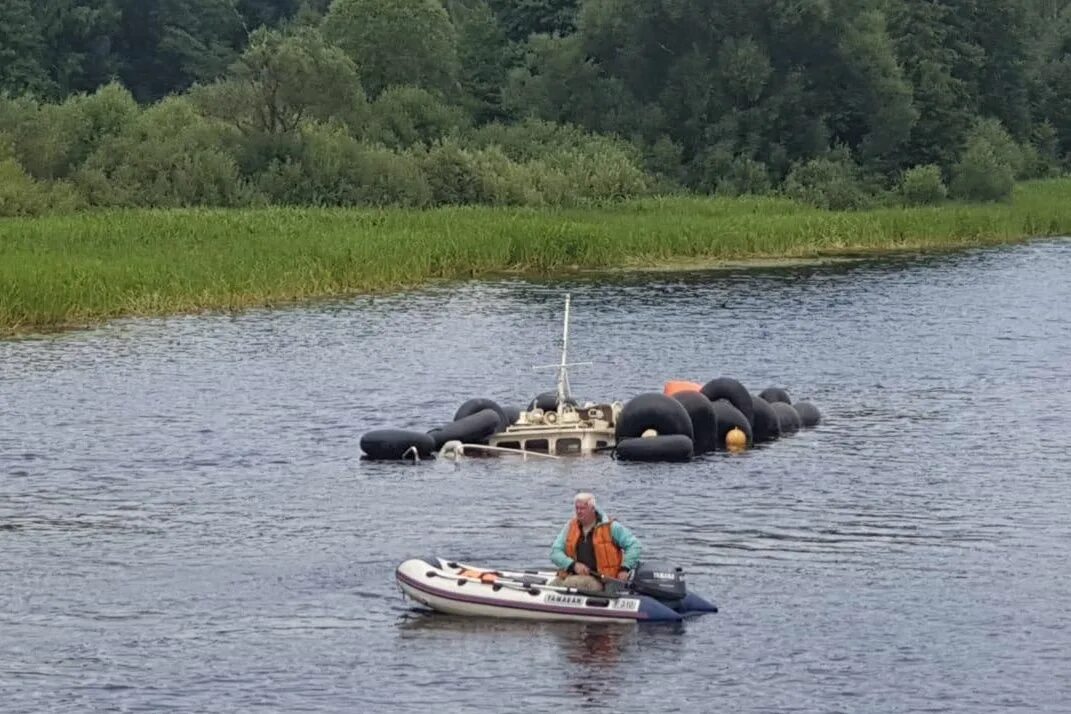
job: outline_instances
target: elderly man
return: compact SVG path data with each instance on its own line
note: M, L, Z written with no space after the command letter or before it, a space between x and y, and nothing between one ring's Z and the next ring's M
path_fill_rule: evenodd
M639 541L626 527L601 513L597 510L594 496L590 493L579 493L574 498L575 517L564 526L552 546L551 560L559 569L558 577L549 584L598 591L603 589L601 577L625 579L636 566L640 559L642 549Z

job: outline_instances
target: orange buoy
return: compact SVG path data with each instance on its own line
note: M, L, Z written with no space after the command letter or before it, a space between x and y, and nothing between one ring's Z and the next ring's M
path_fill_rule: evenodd
M672 396L677 393L684 392L697 392L701 391L702 385L690 381L676 380L666 381L664 388L664 394L668 396Z
M730 451L741 451L747 449L747 437L744 431L735 427L726 434L725 438L726 448Z

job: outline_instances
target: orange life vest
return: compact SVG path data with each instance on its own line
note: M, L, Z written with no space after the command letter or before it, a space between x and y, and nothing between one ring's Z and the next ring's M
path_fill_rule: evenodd
M614 520L610 519L594 526L592 540L598 573L607 577L616 578L623 562L623 555L621 549L612 541L611 526ZM582 530L578 520L575 518L570 521L570 529L567 535L565 546L565 554L575 560L577 555L577 548L582 536Z

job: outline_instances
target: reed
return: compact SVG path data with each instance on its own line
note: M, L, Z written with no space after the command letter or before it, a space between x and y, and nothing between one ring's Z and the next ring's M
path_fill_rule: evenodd
M828 212L776 198L652 198L581 209L542 209L459 207L430 210L271 208L251 210L208 210L204 209L112 211L0 221L0 332L40 331L82 325L121 316L242 308L317 297L394 290L433 281L513 271L537 276L569 270L659 265L669 262L828 257L891 251L941 250L1019 241L1037 236L1071 234L1071 179L1057 179L1022 184L1009 204L884 209L861 212Z

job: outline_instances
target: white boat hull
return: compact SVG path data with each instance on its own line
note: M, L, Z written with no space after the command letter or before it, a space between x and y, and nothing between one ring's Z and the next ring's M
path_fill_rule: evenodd
M439 612L456 615L551 621L601 622L632 623L643 621L680 621L687 613L679 612L651 597L630 593L613 596L548 585L555 573L549 572L527 572L493 571L438 559L410 559L397 566L396 577L403 592L414 601ZM696 598L707 608L701 611L717 611L713 606Z

